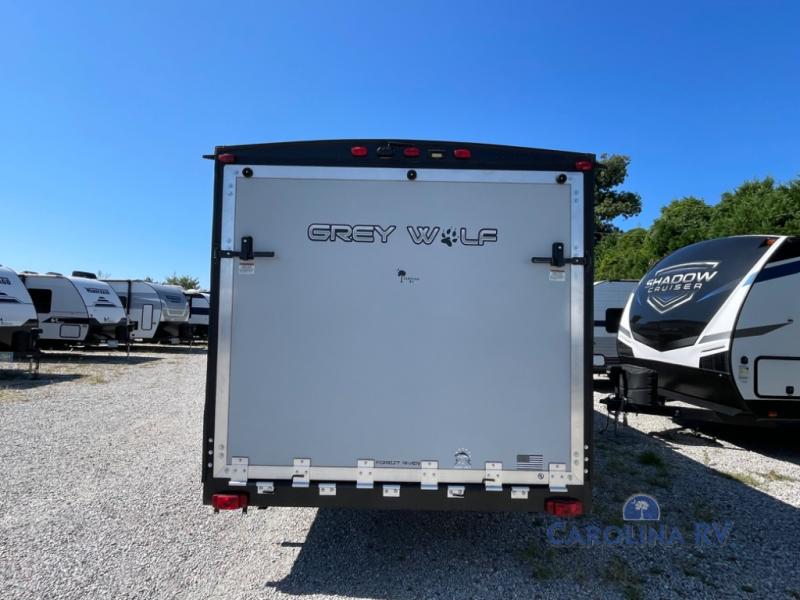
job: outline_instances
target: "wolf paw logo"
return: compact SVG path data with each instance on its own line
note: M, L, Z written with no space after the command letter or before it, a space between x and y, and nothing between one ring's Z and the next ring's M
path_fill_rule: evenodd
M441 242L451 248L456 241L457 243L458 237L455 228L449 228L443 232L441 238Z

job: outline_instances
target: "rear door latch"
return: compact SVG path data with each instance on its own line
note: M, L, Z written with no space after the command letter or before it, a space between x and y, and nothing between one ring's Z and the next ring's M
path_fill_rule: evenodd
M241 260L252 260L259 257L266 258L275 258L275 251L265 251L257 252L253 250L253 240L252 236L243 236L241 239L241 248L239 251L231 250L217 250L217 257L222 258L238 258Z
M561 242L554 242L552 245L552 253L550 257L532 257L530 262L537 264L541 263L548 264L555 267L562 267L566 264L579 265L587 265L586 257L577 257L565 258L564 253L564 244Z

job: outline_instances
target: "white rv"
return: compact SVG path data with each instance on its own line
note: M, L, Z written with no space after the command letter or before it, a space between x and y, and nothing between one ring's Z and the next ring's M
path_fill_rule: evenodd
M208 336L209 313L210 305L210 294L196 290L189 290L184 292L189 303L190 311L190 316L189 323L192 328L192 332L193 336L205 340Z
M127 341L127 320L119 297L107 283L87 277L64 276L56 273L43 274L24 272L19 275L32 298L40 323L40 346L92 345L103 344L113 348Z
M9 268L0 266L0 352L7 353L12 353L18 357L29 357L35 353L38 334L38 320L35 308L28 292L16 273Z
M207 392L202 457L205 502L218 510L263 506L331 506L420 509L545 511L562 516L578 515L589 507L592 464L592 376L591 365L592 287L593 155L505 146L423 141L341 140L219 147L215 153L215 190Z
M638 283L636 280L603 280L594 283L593 369L597 373L605 373L608 368L619 363L619 359L617 351L617 335L619 322L630 295Z
M174 343L182 341L190 341L192 337L189 321L190 315L189 303L181 287L173 285L157 284L149 284L157 293L161 301L161 314L155 337L155 341Z
M655 265L639 283L622 316L618 337L622 369L619 376L618 397L635 409L670 410L669 402L680 401L702 408L717 421L750 425L800 424L800 253L800 237L758 235L722 238L694 244L678 250Z
M158 327L161 320L162 308L162 299L151 283L139 280L105 280L118 295L125 310L127 319L131 326L131 337L135 340L147 341L155 338Z

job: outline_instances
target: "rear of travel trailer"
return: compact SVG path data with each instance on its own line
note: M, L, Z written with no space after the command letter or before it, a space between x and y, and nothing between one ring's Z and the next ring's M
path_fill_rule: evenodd
M133 340L149 341L156 337L158 328L161 321L162 307L162 299L151 283L139 280L107 280L106 282L112 287L119 297L126 314L128 321L131 326L131 336Z
M39 324L35 308L28 292L16 273L11 269L0 265L0 354L9 355L9 359L30 358L36 355L39 330Z
M127 320L119 298L109 285L99 280L86 277L67 277L56 273L42 274L25 272L21 277L34 303L42 331L40 338L42 347L61 347L73 345L104 345L115 347L127 341Z
M675 252L656 264L638 285L622 316L618 337L622 368L619 376L617 404L625 403L633 410L675 412L668 404L678 400L704 409L709 420L747 425L773 426L800 423L800 237L760 235L722 238L691 245Z
M189 324L191 325L193 336L197 338L204 339L208 338L209 311L210 305L210 294L196 290L189 290L184 292L189 303L190 313Z
M154 337L156 341L172 343L178 343L182 341L190 341L192 337L192 331L189 322L190 312L188 300L179 286L160 284L150 284L161 300L161 313L156 333Z
M619 358L617 350L617 335L619 323L625 307L631 294L638 282L634 280L606 280L594 282L594 317L593 340L593 368L596 373L605 373L607 369L619 363Z
M578 515L590 505L592 402L592 291L593 155L503 146L421 141L346 140L218 147L214 155L215 177L209 355L203 449L204 502L218 509L272 506L330 506L420 509L545 511L562 516Z

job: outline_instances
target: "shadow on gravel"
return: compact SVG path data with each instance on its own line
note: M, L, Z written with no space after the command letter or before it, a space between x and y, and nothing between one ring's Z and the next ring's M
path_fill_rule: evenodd
M659 500L663 526L681 529L686 543L672 546L622 545L551 545L545 535L553 517L518 514L320 510L287 577L265 585L288 594L314 594L387 599L450 598L617 597L779 596L800 597L800 580L795 559L800 549L800 511L729 474L719 473L674 451L667 442L629 427L596 435L594 466L594 509L591 515L569 522L584 531L586 526L622 526L622 505L633 493L646 493ZM732 533L724 545L698 545L694 536L695 522L734 522ZM595 432L602 426L606 416L595 412Z
M31 389L55 383L61 383L80 379L85 376L81 374L48 373L40 372L38 378L32 379L25 371L14 377L0 377L0 389L11 389L20 390Z
M187 355L194 354L207 354L207 346L203 344L194 345L190 346L186 345L148 344L135 344L131 347L133 352L138 352Z
M73 364L96 364L119 365L134 365L156 361L161 359L158 357L153 357L134 355L126 356L124 352L117 354L104 354L89 352L57 352L49 351L42 354L40 378L47 377L51 375L44 372L48 364L68 363Z
M718 447L722 446L720 439L739 447L744 451L751 451L780 460L788 461L800 466L800 429L759 429L706 424L688 429L678 425L673 429L667 430L657 435L663 439L683 444L699 446Z

